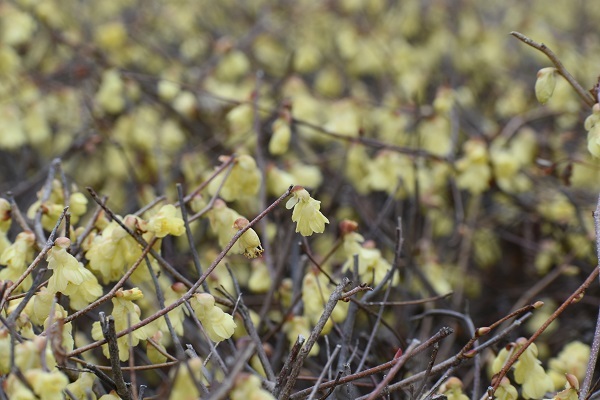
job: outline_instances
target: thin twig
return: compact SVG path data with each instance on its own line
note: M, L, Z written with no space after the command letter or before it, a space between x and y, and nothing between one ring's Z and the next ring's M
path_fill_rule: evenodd
M544 53L556 67L558 73L562 75L573 88L583 101L591 108L596 102L594 98L583 88L567 70L559 59L552 50L548 48L545 44L536 42L521 33L514 31L509 33L524 43Z
M578 289L573 292L561 305L523 345L523 346L519 348L505 364L497 375L492 387L494 393L497 389L501 380L508 372L513 365L526 350L545 330L566 308L577 300L589 286L598 275L600 271L600 266L596 266L591 273Z
M325 374L330 367L341 347L340 343L335 348L324 367L323 366L322 371L313 387L313 391L311 393L308 398L308 400L312 400L314 397L317 391L318 386L322 381L325 375Z
M580 388L579 399L586 399L590 390L593 377L600 349L600 311L597 320L591 350L590 356L586 370L584 380ZM600 195L599 195L596 208L593 214L596 239L596 249L598 262L600 263Z
M349 284L349 278L343 278L342 280L333 291L325 305L324 310L319 320L313 329L307 341L300 351L298 357L292 367L288 379L281 392L280 399L287 400L290 396L290 392L294 386L304 361L313 347L337 303L340 299L344 288Z

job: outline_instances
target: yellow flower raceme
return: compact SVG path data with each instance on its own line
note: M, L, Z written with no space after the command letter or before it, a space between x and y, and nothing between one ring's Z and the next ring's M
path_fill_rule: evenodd
M540 399L546 392L553 391L554 387L553 381L545 371L537 357L538 352L535 343L532 343L519 358L514 365L514 373L515 381L522 385L522 396L526 399ZM525 343L527 339L521 338L516 341L517 348Z
M464 394L462 390L463 384L461 380L455 377L451 377L439 388L439 393L445 395L448 400L469 400L469 397Z
M135 288L127 290L119 289L111 300L113 305L113 309L111 314L115 321L115 329L118 332L138 323L141 321L140 316L141 312L139 308L133 301L141 299L143 295L140 289ZM136 346L140 340L145 340L149 335L145 326L134 331L131 336L126 335L117 339L120 360L125 361L129 359L129 343L130 337L133 346ZM94 322L92 329L92 336L95 340L99 340L103 338L102 328L99 322ZM108 347L103 344L103 353L108 358L109 356Z
M292 190L292 198L290 198L286 204L286 208L290 209L293 208L292 221L296 222L296 232L298 232L304 236L310 236L314 233L323 233L325 228L325 224L330 222L320 211L320 201L313 199L303 187L297 186Z
M66 251L70 245L70 240L65 237L60 237L55 240L54 246L47 256L48 265L48 269L54 270L48 284L48 291L55 293L60 292L68 296L71 301L71 307L77 310L83 309L102 294L102 288L98 283L96 277L88 270L73 256Z
M503 377L498 388L494 394L496 400L518 400L518 392L516 388L512 386L508 378Z
M14 243L6 248L0 255L0 264L7 267L0 269L0 280L7 280L16 281L23 273L27 269L28 265L34 259L34 253L35 235L30 231L26 231L18 234ZM29 275L19 286L17 290L21 291L30 287L32 283L32 279Z
M101 234L96 236L85 256L89 261L90 268L97 273L103 282L106 283L120 279L126 267L134 263L141 254L141 250L139 244L123 229L115 221L111 221L103 230ZM128 216L124 220L127 226L134 228L138 221L138 217Z
M207 334L212 341L219 342L228 339L233 335L236 325L231 315L226 313L215 305L215 300L213 296L207 293L199 293L194 296L190 302L198 318L205 329Z
M147 230L154 233L157 237L162 238L167 235L180 236L185 232L184 222L180 215L180 211L173 204L168 204L161 207L157 214L153 215L148 221L146 225Z

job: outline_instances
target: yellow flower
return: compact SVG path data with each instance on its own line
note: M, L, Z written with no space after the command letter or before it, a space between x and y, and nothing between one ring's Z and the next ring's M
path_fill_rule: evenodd
M161 207L157 214L156 214L149 219L146 226L147 230L154 233L157 237L162 238L168 235L179 236L186 232L183 219L180 216L180 212L174 205L168 204Z
M101 234L96 236L85 256L89 261L89 267L96 272L102 281L106 283L120 279L126 267L134 263L141 253L140 245L132 238L115 221L111 221L104 229ZM127 226L134 226L138 217L127 216L125 219Z
M54 270L48 284L48 291L55 293L60 292L68 296L71 301L71 308L78 310L83 309L102 294L102 288L98 283L96 277L88 270L73 256L66 251L70 245L70 240L65 237L60 237L55 240L54 246L47 256L48 269Z
M273 122L272 127L273 133L269 142L269 152L273 155L281 155L287 152L289 144L291 137L291 129L288 115L288 118L279 118Z
M257 195L261 182L261 174L254 159L248 155L239 155L236 159L228 177L223 185L219 194L225 201L232 201L247 197ZM214 179L208 186L208 190L211 195L216 194L217 190L221 184L222 179ZM228 160L227 156L219 158L224 162Z
M554 385L552 379L546 373L540 362L537 358L538 351L536 346L533 342L519 358L514 365L514 373L515 381L522 385L522 396L526 399L536 399L541 398L547 392L554 390ZM517 340L517 348L525 343L527 339L521 338Z
M448 400L469 400L469 398L463 393L462 388L463 384L461 380L455 377L451 377L439 388L439 393L444 394Z
M236 325L231 315L226 313L215 305L215 301L213 296L207 293L200 293L195 295L191 302L192 307L201 323L205 329L208 336L212 341L219 342L229 338L233 335Z
M309 193L302 186L296 186L292 192L292 198L290 198L286 204L286 208L289 209L294 208L291 220L297 223L296 230L299 233L304 236L310 236L314 233L320 233L324 232L325 226L329 221L320 211L320 202L310 197Z
M25 372L26 379L32 384L35 393L43 400L63 400L63 391L69 383L68 377L58 370L51 372L46 372L40 369L35 369Z
M26 231L18 234L13 244L4 249L0 256L0 265L5 265L6 267L0 270L0 279L15 281L21 276L28 266L29 263L33 260L34 254L35 235L30 231ZM32 279L29 275L18 288L17 291L21 291L30 287L32 283Z
M115 328L117 332L125 329L140 322L140 308L132 301L142 299L143 293L137 288L127 290L119 289L111 300L113 304L113 309L111 314L115 321ZM125 335L117 339L120 360L125 361L129 359L129 335ZM145 340L149 335L146 328L142 327L132 332L131 337L132 346L136 346L140 340ZM95 322L92 326L92 336L95 340L99 340L103 338L102 330L100 322ZM109 356L108 347L103 345L103 353L108 358Z
M498 388L494 394L496 400L518 400L518 391L510 382L507 377L503 377Z
M261 255L264 250L261 245L259 237L255 231L251 227L239 238L237 243L239 252L244 254L248 258L255 258ZM240 230L247 226L250 222L245 218L239 218L234 221L233 227L238 230Z
M274 400L275 398L272 394L262 388L259 376L243 373L236 379L234 388L231 392L231 400Z

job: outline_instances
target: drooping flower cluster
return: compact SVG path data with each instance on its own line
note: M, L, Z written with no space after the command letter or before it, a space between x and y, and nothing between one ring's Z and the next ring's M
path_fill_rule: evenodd
M219 342L228 339L233 335L236 325L231 315L226 313L221 309L215 305L215 300L213 296L207 293L200 293L195 295L190 301L196 315L202 324L208 336L212 341Z
M554 385L552 380L541 365L541 361L537 358L538 352L536 344L532 343L519 358L517 362L512 366L515 382L521 385L521 396L526 399L538 399L543 397L546 393L554 390ZM497 373L501 370L506 362L514 352L524 345L527 340L524 338L519 338L516 342L508 345L499 352L492 365L492 372Z
M50 278L48 285L48 291L54 293L60 292L70 298L71 307L77 310L83 309L93 301L102 295L102 288L93 274L88 270L73 256L67 252L71 242L67 237L60 237L55 240L54 246L49 253L47 258L48 262L48 269L53 270L53 274Z
M323 233L325 228L325 224L330 222L320 211L320 201L314 200L302 186L295 186L292 192L292 197L286 202L286 208L290 209L293 208L292 221L296 222L296 232L298 232L304 236L310 236L314 233Z
M113 309L110 315L114 318L116 331L118 332L136 324L140 322L141 309L133 302L142 299L143 295L141 291L137 288L127 290L119 289L111 300L113 305ZM126 335L117 339L120 360L125 361L129 359L129 339L134 347L141 340L146 340L149 336L147 327L142 327L133 331L131 335ZM98 320L92 327L92 336L95 340L99 340L103 338L102 328ZM109 353L107 345L103 345L103 353L108 359Z

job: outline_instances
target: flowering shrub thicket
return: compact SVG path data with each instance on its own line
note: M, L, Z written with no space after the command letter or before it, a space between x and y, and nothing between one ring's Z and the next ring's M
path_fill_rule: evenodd
M597 288L582 294L595 278L594 220L589 216L600 188L600 112L596 83L600 61L599 9L591 2L461 1L313 0L134 1L13 0L0 4L0 362L0 398L29 399L203 398L292 399L330 395L339 398L430 398L442 393L449 399L479 398L489 385L488 395L499 399L540 398L574 399L588 394L594 366L589 366ZM507 34L517 30L546 43L590 93L570 87L564 68Z

